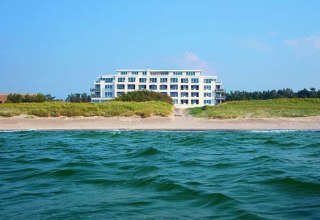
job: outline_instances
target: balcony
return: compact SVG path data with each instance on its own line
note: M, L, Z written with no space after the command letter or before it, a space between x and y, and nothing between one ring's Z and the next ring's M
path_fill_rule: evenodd
M90 91L93 92L100 92L100 88L91 88Z
M220 93L225 93L225 90L223 89L216 89L215 92Z
M216 98L215 96L216 100L225 100L226 98L226 96L216 96Z

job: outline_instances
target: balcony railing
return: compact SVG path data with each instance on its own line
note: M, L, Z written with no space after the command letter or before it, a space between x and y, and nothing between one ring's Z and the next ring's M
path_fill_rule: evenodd
M223 89L216 89L215 91L219 93L225 92L225 90Z
M100 92L100 88L91 88L90 91L93 92Z
M225 100L226 98L226 96L216 96L215 98L218 100Z

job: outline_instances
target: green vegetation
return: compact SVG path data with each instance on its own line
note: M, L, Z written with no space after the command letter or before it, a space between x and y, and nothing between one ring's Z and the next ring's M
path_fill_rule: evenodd
M91 98L89 94L88 96L86 93L79 94L81 93L77 93L73 94L73 93L69 95L68 96L66 99L67 102L73 102L77 103L84 102L91 102Z
M316 88L310 88L310 90L306 89L299 90L298 92L294 92L292 89L286 88L287 89L278 90L258 91L251 92L243 91L231 91L228 93L226 93L226 101L245 100L266 100L270 99L287 98L320 98L320 90L316 90Z
M320 98L293 98L291 99L279 99L261 100L239 101L229 101L219 105L215 106L207 106L189 109L189 115L200 117L219 118L223 119L228 118L252 118L275 117L300 117L315 116L320 115Z
M79 116L83 116L87 117L92 116L102 116L106 117L119 116L132 116L149 117L153 115L158 116L167 116L171 114L173 109L172 105L167 103L154 101L146 102L128 102L110 101L112 102L98 103L81 103L59 102L28 103L5 103L0 105L0 116L10 117L12 116L24 114L37 116L42 117L53 117L66 116L70 117Z
M55 97L53 97L50 95L45 95L40 93L36 94L21 94L13 93L8 95L7 100L8 103L14 103L31 102L38 102L53 101Z
M154 101L158 101L165 102L169 104L172 104L172 98L166 94L164 94L152 91L142 90L137 91L129 92L120 96L115 99L117 101L133 101L137 102Z

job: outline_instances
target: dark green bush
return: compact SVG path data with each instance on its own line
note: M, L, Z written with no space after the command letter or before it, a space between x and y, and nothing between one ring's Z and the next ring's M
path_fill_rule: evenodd
M160 101L172 104L172 98L166 94L164 94L152 91L142 90L144 91L137 91L129 92L120 96L115 99L117 101L133 101L137 102L154 101Z

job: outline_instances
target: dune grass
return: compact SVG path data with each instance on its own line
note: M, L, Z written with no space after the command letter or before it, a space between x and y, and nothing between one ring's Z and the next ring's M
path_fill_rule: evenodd
M320 98L293 98L291 99L281 99L259 100L233 101L226 102L222 104L215 106L207 106L196 108L189 109L189 114L198 117L219 118L223 119L228 118L254 118L287 117L299 117L316 116L320 115Z
M110 101L112 102L96 103L80 103L58 102L29 103L8 103L0 104L0 116L9 117L25 114L30 115L42 117L54 117L65 116L69 117L82 116L86 117L95 116L111 117L116 116L138 116L142 117L159 116L169 116L172 112L173 106L167 103L157 101L141 102L132 102Z

